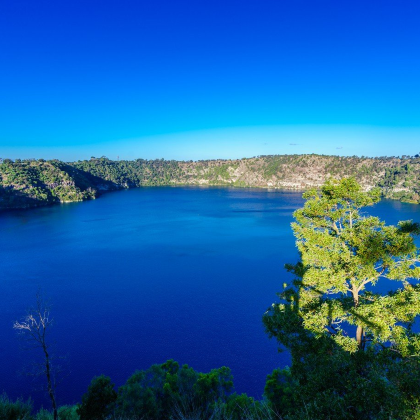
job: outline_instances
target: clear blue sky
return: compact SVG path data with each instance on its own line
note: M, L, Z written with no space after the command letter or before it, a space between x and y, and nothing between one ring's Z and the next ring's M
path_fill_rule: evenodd
M40 157L72 160L104 155L113 158L173 158L180 159L229 158L278 153L324 153L350 155L399 155L420 153L420 1L353 1L282 0L234 1L86 0L82 1L7 0L0 2L0 157Z

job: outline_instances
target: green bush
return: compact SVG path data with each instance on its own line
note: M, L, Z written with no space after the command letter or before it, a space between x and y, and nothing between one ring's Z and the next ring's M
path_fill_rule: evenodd
M177 418L188 418L193 414L202 419L210 418L216 404L226 402L233 388L231 370L225 367L214 369L208 373L200 373L186 365L181 366L173 360L169 360L161 365L154 365L146 371L137 371L119 390L116 413L122 417L137 418L144 418L152 420L167 420L171 415Z
M80 420L105 420L113 411L115 402L117 398L117 394L114 389L114 385L109 378L103 375L98 377L93 378L87 392L83 395L80 407L76 410L78 415L80 416Z
M63 405L65 406L61 406L58 410L58 414L59 420L78 420L80 419L79 415L77 411L78 410L78 406L77 405L69 406L67 405Z
M53 413L45 409L41 408L37 413L35 417L35 420L53 420Z
M31 414L32 410L32 404L31 400L24 401L21 399L17 399L15 402L9 399L5 393L0 396L0 420L31 420L32 418Z

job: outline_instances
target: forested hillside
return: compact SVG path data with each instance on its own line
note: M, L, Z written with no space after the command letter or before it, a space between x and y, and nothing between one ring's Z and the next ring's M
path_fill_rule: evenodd
M384 197L420 204L420 155L413 156L369 158L365 157L347 157L316 155L310 155L282 155L262 156L237 160L171 161L161 159L155 160L112 161L105 157L70 163L66 163L56 160L16 160L4 159L0 165L0 209L27 208L59 202L79 201L95 198L103 192L118 189L145 186L180 185L219 185L224 186L272 188L304 190L312 186L320 186L329 177L340 178L354 176L366 191L374 187L380 187Z

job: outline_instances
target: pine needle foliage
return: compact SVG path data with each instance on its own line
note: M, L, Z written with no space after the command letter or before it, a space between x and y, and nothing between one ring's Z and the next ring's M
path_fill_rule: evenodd
M320 191L312 189L304 193L305 205L294 213L295 221L292 226L301 259L297 264L285 267L297 276L292 285L287 285L280 295L282 302L278 305L273 305L265 317L266 327L287 347L294 338L289 330L297 318L304 329L314 337L329 336L344 349L352 353L370 346L389 346L403 355L420 354L420 341L418 335L412 333L413 322L420 311L420 288L416 280L420 279L419 252L413 239L420 233L420 225L411 221L404 221L395 226L387 225L376 217L365 215L362 211L363 207L375 204L381 198L378 189L364 192L354 178L345 178L339 181L331 179L324 184ZM391 292L383 294L377 291L385 280L391 280L399 285Z
M263 319L267 332L292 353L291 369L276 370L268 377L265 394L274 410L284 418L291 419L309 418L314 419L418 419L420 403L420 336L412 330L417 317L420 313L419 252L414 239L420 232L420 226L412 221L404 221L393 227L363 212L363 208L379 202L379 193L376 189L365 193L353 177L340 180L329 179L320 190L313 189L305 192L305 206L295 212L292 226L300 256L298 263L285 266L296 277L291 285L285 284L278 303L272 305L265 314ZM383 294L384 287L393 290Z

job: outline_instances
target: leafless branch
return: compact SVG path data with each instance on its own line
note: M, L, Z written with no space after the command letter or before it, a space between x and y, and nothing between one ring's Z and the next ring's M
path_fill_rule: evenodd
M40 372L44 374L47 380L47 388L48 394L51 400L54 416L54 420L58 420L57 408L55 394L55 384L56 386L55 376L52 370L52 358L50 352L49 346L46 339L47 334L54 321L50 316L49 306L44 301L39 290L36 297L36 305L33 309L29 310L27 315L20 321L15 321L13 327L16 331L26 337L28 341L36 347L42 349L44 360L40 367L41 367Z

